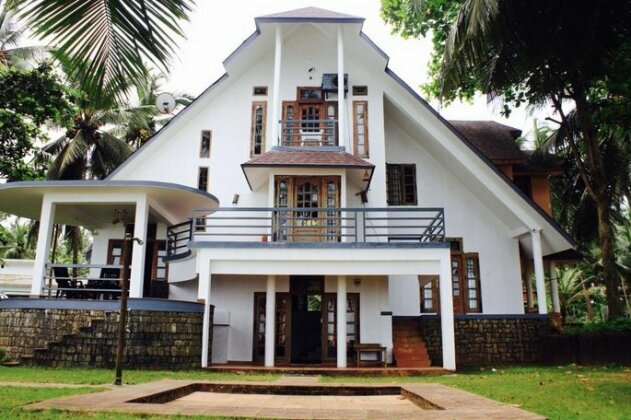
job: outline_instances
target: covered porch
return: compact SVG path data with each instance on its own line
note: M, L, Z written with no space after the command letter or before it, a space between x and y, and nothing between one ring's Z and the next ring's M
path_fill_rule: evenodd
M168 297L167 271L161 259L166 253L166 227L186 221L195 208L204 207L210 212L218 205L218 200L208 193L177 184L143 181L44 181L10 183L0 186L0 210L17 216L39 221L36 252L30 296L34 298L54 298L107 300L119 297L123 266L129 266L129 297L134 298L147 297L156 280L163 283L165 291L160 297ZM93 234L92 246L85 264L68 264L53 260L53 230L55 225L81 226ZM123 261L124 239L127 232L134 238L129 247L127 262Z

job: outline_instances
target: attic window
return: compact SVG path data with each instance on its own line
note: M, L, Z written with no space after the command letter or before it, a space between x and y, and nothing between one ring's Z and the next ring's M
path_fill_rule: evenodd
M267 96L268 92L268 87L266 86L255 86L253 89L253 95L256 96Z
M212 135L210 130L202 130L201 134L200 151L200 158L210 158L211 140Z
M354 86L356 85L352 86L352 92L353 96L367 96L368 94L367 86Z
M297 97L299 102L322 102L323 98L322 90L318 87L298 87Z

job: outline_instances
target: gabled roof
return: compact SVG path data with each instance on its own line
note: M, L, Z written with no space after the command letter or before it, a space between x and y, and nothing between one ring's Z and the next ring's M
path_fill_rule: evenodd
M303 150L285 150L277 148L260 155L242 164L241 167L264 166L275 166L288 167L297 166L301 167L308 166L314 167L339 168L343 167L350 168L360 168L373 169L374 165L362 159L343 151Z
M494 162L501 161L517 161L521 163L527 161L528 155L521 150L515 140L521 135L521 130L492 121L472 121L450 120L451 125L455 127L457 131L465 137L481 152L488 158Z
M301 22L310 21L324 23L361 23L366 19L359 17L335 12L315 7L306 7L298 9L262 16L255 18L256 23L287 22Z

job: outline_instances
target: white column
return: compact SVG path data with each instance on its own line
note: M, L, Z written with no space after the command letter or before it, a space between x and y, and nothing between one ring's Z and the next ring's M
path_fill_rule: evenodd
M560 308L560 304L558 288L558 281L556 273L556 261L550 261L549 268L549 272L551 287L551 296L552 300L553 312L560 313L561 309Z
M545 283L543 260L541 242L541 238L540 229L533 229L531 232L532 247L533 257L533 261L535 276L537 296L538 310L539 314L547 314L547 303Z
M534 307L534 294L532 282L530 275L530 270L529 263L530 262L526 261L525 276L526 289L527 299L527 307L529 311L533 309Z
M42 293L42 289L45 283L46 268L46 264L49 260L55 213L55 204L45 196L42 203L40 218L40 223L36 248L36 253L33 272L33 279L31 289L31 298L38 298Z
M133 241L130 281L130 289L129 296L132 298L143 298L143 293L145 266L145 259L147 235L147 231L149 208L146 195L136 201L136 205L134 225L134 237L141 240L143 244Z
M273 367L275 360L275 336L276 308L276 275L268 275L267 279L265 317L265 367Z
M204 302L203 330L202 335L202 355L201 364L202 368L207 367L209 363L209 350L211 343L209 343L210 335L210 330L212 327L210 320L210 314L211 288L212 284L211 279L210 265L207 259L205 263L201 264L199 268L200 289L203 288ZM202 283L201 279L205 279Z
M338 137L339 145L345 146L347 152L351 153L350 145L348 144L346 136L346 113L344 93L344 89L345 85L344 80L344 53L343 32L342 25L338 25L337 40L337 51L338 73Z
M347 301L347 276L338 276L337 287L336 323L337 337L337 368L347 368L347 327L346 323Z
M281 73L282 51L282 30L279 24L277 25L275 35L275 54L273 83L272 102L272 126L270 146L279 144L279 130L280 108L280 89ZM267 145L266 149L270 149Z
M456 370L455 333L454 322L452 288L451 269L451 265L449 251L445 249L445 255L441 257L440 262L439 287L440 293L440 306L441 328L442 345L443 369Z

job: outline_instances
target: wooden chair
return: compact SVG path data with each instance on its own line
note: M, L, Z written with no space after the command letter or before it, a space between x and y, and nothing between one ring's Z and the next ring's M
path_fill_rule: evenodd
M120 296L121 282L121 270L118 268L101 268L100 279L110 279L99 282L98 288L103 289L108 289L113 290L110 292L103 292L103 299L115 299Z
M80 299L85 297L85 294L78 289L83 289L83 283L80 281L72 279L67 267L53 267L53 276L57 285L56 298L65 297L69 299Z

